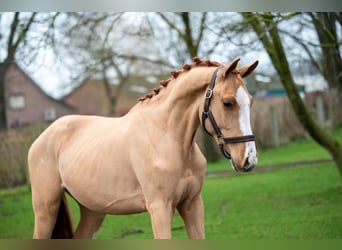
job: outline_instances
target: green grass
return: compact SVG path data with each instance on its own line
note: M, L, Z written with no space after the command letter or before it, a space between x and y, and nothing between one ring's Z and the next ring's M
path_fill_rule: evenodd
M333 164L321 164L315 166L284 169L261 173L237 175L223 178L210 178L205 181L203 192L203 197L205 205L205 225L207 239L303 239L342 238L342 190L341 179L338 175L336 168ZM33 215L31 205L31 197L28 191L22 190L15 194L0 194L0 238L31 238L33 227ZM120 236L129 239L140 238L153 238L148 213L127 216L107 216L103 225L98 233L98 238L112 239ZM178 214L176 214L173 223L173 237L180 239L186 238L186 234ZM70 201L75 225L78 219L78 209L76 203Z
M27 187L23 188L15 189L15 191L5 192L2 191L0 197L0 238L32 238L33 219L33 215L31 203L31 196L29 192Z
M287 144L278 147L271 150L263 150L259 151L259 165L266 165L292 162L310 160L326 159L330 159L331 157L326 150L319 145L311 138L303 139ZM338 128L331 132L331 133L336 139L342 143L342 128Z
M278 169L267 172L257 172L217 178L206 178L202 194L205 206L205 218L206 238L211 239L325 239L342 238L342 183L336 167L333 163L327 163L286 169ZM14 191L0 191L0 238L31 238L33 230L33 215L31 203L31 196L27 188L21 188ZM104 238L109 239L119 237L130 239L153 237L148 213L127 216L107 216L97 238ZM261 165L289 162L314 159L329 158L328 154L317 146L312 140L302 140L276 149L260 152L259 156ZM176 213L173 223L173 237L177 239L187 238L180 216ZM230 168L226 160L208 166L208 170ZM78 220L78 205L69 198L75 226ZM342 130L338 130L335 135L341 139Z
M287 239L342 238L342 189L341 180L334 166L322 164L315 166L279 170L270 172L235 176L224 178L210 178L205 181L203 196L205 207L205 218L206 238L211 239ZM129 235L125 238L151 238L152 234L148 214L141 214L131 218L127 216L108 216L98 235L98 238L111 238L123 232L141 230L143 233ZM173 223L173 238L186 238L186 232L182 227L182 222L177 214Z
M286 239L290 238L297 239L320 238L342 238L342 193L341 180L334 165L322 165L294 168L262 173L209 180L205 183L204 194L206 198L206 207L210 212L206 217L208 237L213 238L246 239ZM215 192L215 196L209 195Z
M278 147L267 150L258 150L258 168L266 165L272 165L302 161L308 161L324 159L332 159L328 152L319 145L311 138L306 139L302 139L288 144L282 145ZM231 169L230 163L225 159L212 163L208 165L207 171L226 170ZM336 139L342 143L342 126L341 128L336 129L331 133Z

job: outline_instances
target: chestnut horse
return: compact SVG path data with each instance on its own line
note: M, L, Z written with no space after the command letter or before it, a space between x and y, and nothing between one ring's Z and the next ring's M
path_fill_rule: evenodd
M172 77L159 83L162 85L139 99L137 104L124 116L119 118L74 115L62 117L54 122L38 137L29 150L28 161L32 192L32 200L35 218L33 238L69 237L80 238L93 238L101 225L106 214L131 214L147 211L150 215L154 238L171 238L171 222L176 209L184 221L189 238L204 238L204 212L201 191L205 176L206 160L194 140L196 131L202 122L206 131L212 135L218 143L223 154L230 159L235 170L242 172L250 171L257 164L257 153L250 123L250 110L252 99L242 78L248 76L257 66L258 62L242 67L238 67L238 59L224 66L216 62L194 58L193 63L184 65L181 70L171 72ZM80 208L80 221L74 233L72 228L65 193L69 193L78 203Z

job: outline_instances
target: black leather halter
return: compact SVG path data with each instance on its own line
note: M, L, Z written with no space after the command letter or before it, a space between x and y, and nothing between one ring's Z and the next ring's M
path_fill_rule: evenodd
M206 128L205 124L205 120L208 118L214 130L217 137L220 150L225 157L229 159L231 159L231 157L230 153L225 150L225 144L232 143L238 143L251 141L255 141L255 137L254 135L250 135L233 137L224 137L222 133L220 128L218 126L210 109L210 104L213 93L213 88L214 90L217 74L217 72L224 66L221 66L216 69L212 77L209 85L205 93L204 110L203 108L202 117L202 125L204 129L209 135L213 136Z

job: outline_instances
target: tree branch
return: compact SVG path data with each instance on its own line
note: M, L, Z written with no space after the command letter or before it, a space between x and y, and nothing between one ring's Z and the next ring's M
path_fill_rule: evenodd
M264 28L262 24L258 19L258 16L253 14L254 13L246 12L242 12L241 14L244 18L246 22L246 23L250 23L250 24L257 35L259 40L261 41L265 49L268 53L271 58L273 57L273 58L277 60L277 56L274 52L274 51L269 48L273 48L273 44L271 40L268 36L267 29Z
M181 30L177 28L175 24L170 21L163 13L157 12L157 13L166 23L170 28L176 31L179 35L181 37L184 39L184 34Z
M7 58L11 60L12 59L14 58L14 54L15 50L13 50L13 42L16 31L19 21L19 12L15 12L14 17L12 23L11 22L10 32L7 44Z
M311 62L317 70L320 70L320 66L318 62L317 62L313 56L313 55L309 49L306 43L301 39L294 34L290 32L283 30L278 30L282 33L288 36L301 46L305 51L309 57Z
M202 40L203 35L206 28L206 26L207 12L204 12L201 19L199 31L199 34L196 40L195 45L196 51L198 51L200 43Z
M30 28L31 24L32 24L37 13L35 11L31 16L25 27L23 28L18 36L17 40L16 41L13 45L14 52L18 47L21 42L22 42Z

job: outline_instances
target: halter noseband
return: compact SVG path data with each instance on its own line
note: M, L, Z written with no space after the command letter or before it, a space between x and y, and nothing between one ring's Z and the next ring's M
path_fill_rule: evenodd
M255 137L254 135L250 135L233 137L224 137L214 118L214 117L210 109L210 104L213 92L215 85L217 74L217 72L224 66L221 66L216 69L212 77L209 85L205 93L204 108L202 114L202 125L204 129L209 135L213 136L206 128L205 124L205 120L208 118L214 130L218 140L219 147L221 152L226 158L231 159L231 157L230 153L225 150L224 145L230 143L238 143L251 141L255 141Z

